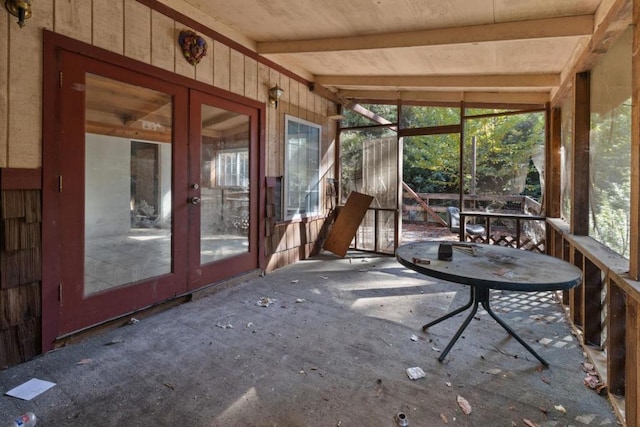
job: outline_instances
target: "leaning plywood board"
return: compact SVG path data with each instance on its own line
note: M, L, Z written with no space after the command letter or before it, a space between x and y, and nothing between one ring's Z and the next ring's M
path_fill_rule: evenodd
M345 205L340 211L334 224L331 229L323 247L326 250L330 251L339 256L344 257L354 236L372 201L373 197L361 193L351 192Z

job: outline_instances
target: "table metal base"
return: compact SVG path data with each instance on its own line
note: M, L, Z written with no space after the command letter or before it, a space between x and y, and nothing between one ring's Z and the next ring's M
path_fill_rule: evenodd
M489 315L546 367L550 365L539 355L501 319L491 310L489 301L490 299L490 290L486 288L478 288L471 286L470 299L468 303L461 307L421 327L425 333L431 327L460 313L471 308L471 312L467 317L450 342L441 354L438 359L441 363L444 360L448 353L476 314L479 305L481 305Z

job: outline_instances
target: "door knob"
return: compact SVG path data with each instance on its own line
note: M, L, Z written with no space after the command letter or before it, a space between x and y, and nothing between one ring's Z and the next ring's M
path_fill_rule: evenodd
M189 199L190 203L194 205L198 205L199 204L201 200L200 197L193 197Z
M191 188L195 190L199 189L199 184L195 183L194 182L191 186Z

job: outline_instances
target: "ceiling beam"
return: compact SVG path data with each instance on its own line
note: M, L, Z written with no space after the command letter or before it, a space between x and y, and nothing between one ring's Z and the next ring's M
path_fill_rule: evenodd
M262 42L257 45L258 54L271 54L344 51L442 45L545 38L592 35L594 27L594 15L580 15L575 16L468 26L433 29L395 33L349 37L271 42Z
M315 77L315 83L324 86L356 86L403 87L554 87L560 85L560 74L514 74L512 75L462 75L440 76L365 76L333 75L321 75Z
M403 101L408 101L448 103L458 103L462 101L474 103L478 102L514 104L544 104L550 100L550 94L548 91L538 92L506 92L468 91L464 92L458 91L403 91L391 90L387 91L381 90L342 90L338 92L344 98L357 100L363 102L362 100Z

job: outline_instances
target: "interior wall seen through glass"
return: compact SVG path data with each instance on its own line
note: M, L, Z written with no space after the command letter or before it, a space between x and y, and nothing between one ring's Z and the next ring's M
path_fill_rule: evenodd
M589 235L625 257L629 257L630 219L630 192L631 126L631 63L632 29L628 28L591 71L591 87L590 166L589 198L590 214Z
M171 187L172 165L172 96L149 89L128 84L93 74L86 74L85 153L84 296L89 295L171 272L171 244L172 200ZM118 103L105 104L106 99L120 99Z

